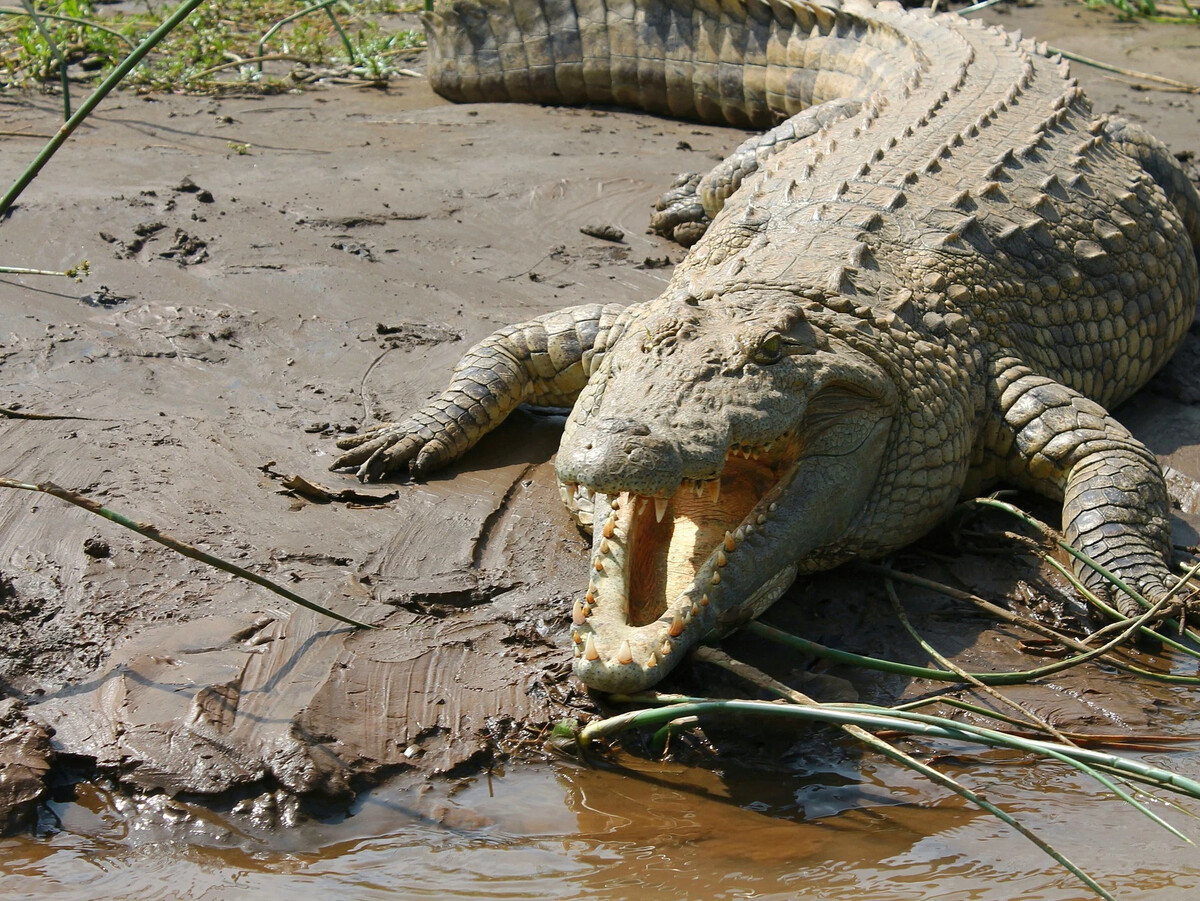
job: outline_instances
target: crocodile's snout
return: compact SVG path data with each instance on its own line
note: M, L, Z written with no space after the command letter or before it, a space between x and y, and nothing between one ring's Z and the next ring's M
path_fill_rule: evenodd
M577 429L560 450L557 465L558 478L565 483L580 483L595 491L610 493L629 491L643 495L671 495L678 489L682 478L682 458L675 442L654 432L650 425L636 420L616 417L597 420L586 427Z

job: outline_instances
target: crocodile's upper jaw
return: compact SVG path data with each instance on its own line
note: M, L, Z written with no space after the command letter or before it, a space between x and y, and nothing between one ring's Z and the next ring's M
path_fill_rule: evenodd
M640 496L629 491L595 496L591 577L585 596L574 603L572 632L576 674L591 687L610 692L633 692L655 685L706 634L725 631L763 612L788 588L796 574L800 550L839 533L863 506L885 445L891 419L878 407L866 407L857 414L856 442L831 454L801 455L799 440L776 442L774 453L745 448L730 451L720 477L702 482L686 482L669 498Z

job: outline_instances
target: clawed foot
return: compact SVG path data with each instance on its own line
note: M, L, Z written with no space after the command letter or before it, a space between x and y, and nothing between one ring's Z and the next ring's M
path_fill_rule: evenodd
M698 190L701 179L700 174L683 174L678 177L672 187L656 202L650 223L652 231L685 247L690 247L702 237L711 221L699 199Z
M1159 609L1148 626L1161 632L1167 627L1164 621L1169 620L1181 621L1195 626L1200 618L1193 592L1186 586L1176 587L1178 580L1172 575L1147 574L1139 578L1127 579L1126 583L1151 605ZM1106 583L1099 590L1093 589L1096 596L1126 618L1136 619L1148 612L1141 604L1119 587Z
M356 468L359 481L370 482L398 472L405 466L414 477L421 477L445 464L457 456L444 434L440 435L414 416L399 423L384 423L360 434L338 440L337 447L348 451L336 459L330 466L331 470Z

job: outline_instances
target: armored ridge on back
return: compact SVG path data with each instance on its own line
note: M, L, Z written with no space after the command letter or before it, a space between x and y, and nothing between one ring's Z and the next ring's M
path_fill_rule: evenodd
M1063 531L1076 546L1155 601L1167 592L1170 529L1165 485L1155 458L1105 410L1130 396L1170 357L1193 319L1199 290L1200 198L1164 146L1128 122L1095 116L1064 63L1030 40L959 17L906 12L894 4L817 5L796 0L574 0L457 0L427 16L432 85L451 100L620 105L668 115L768 129L703 178L683 179L660 203L654 226L694 246L660 297L627 308L589 303L496 332L463 356L445 392L405 420L341 442L349 450L334 463L372 480L407 467L418 477L458 457L521 402L572 407L555 466L568 503L594 532L589 584L572 613L576 674L594 688L627 692L657 683L696 641L760 614L799 574L887 553L923 535L965 495L1002 480L1063 500ZM1076 566L1089 589L1108 593L1093 571Z

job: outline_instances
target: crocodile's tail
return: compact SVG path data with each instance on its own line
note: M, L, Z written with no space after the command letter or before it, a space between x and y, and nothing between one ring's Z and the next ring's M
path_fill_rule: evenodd
M566 105L612 105L716 124L767 128L810 106L841 97L863 97L877 89L903 82L923 67L923 56L911 41L872 18L849 13L835 0L464 0L446 0L424 17L429 47L429 75L434 91L456 102L514 101Z

